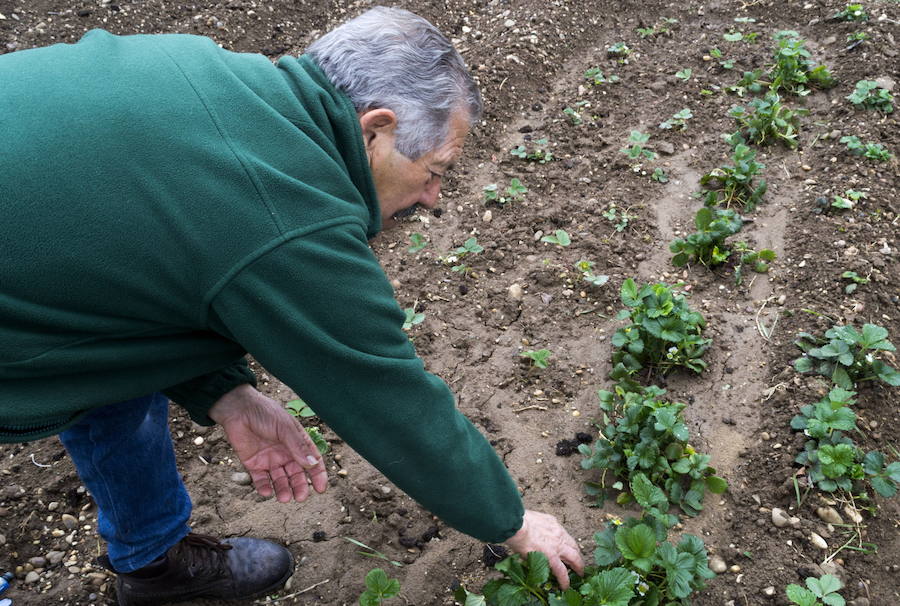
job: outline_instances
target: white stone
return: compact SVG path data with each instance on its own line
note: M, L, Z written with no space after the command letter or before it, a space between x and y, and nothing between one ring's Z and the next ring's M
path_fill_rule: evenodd
M828 550L828 545L824 538L815 532L811 532L809 538L812 545L820 549L824 550Z
M509 298L515 301L522 301L524 294L522 286L517 283L514 283L508 287L508 292Z
M773 508L771 512L771 516L772 522L776 527L782 527L787 526L790 522L789 518L783 510L779 508Z

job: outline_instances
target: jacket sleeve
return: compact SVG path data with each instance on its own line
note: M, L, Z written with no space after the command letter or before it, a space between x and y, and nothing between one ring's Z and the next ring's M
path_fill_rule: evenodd
M321 230L285 241L242 267L212 299L211 323L217 322L268 370L297 392L335 432L396 485L452 527L480 540L497 543L510 537L521 527L523 511L520 495L502 462L482 434L456 409L453 396L443 380L425 371L402 327L404 315L381 268L368 245L361 224L348 224Z
M170 399L184 408L189 414L193 421L201 425L212 425L216 423L208 416L209 409L226 393L243 384L250 384L256 386L256 379L246 360L242 357L231 364L214 372L202 375L163 390L164 394Z

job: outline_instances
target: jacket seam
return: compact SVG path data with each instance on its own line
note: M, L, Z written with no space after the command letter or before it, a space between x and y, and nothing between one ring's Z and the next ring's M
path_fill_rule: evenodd
M210 309L212 302L227 285L239 274L250 265L275 249L291 241L305 237L318 232L343 225L356 225L362 228L364 235L366 231L366 223L358 217L342 216L321 221L282 233L257 248L233 265L207 292L203 299L202 307L203 313L202 324L207 324Z
M279 233L283 233L283 226L276 212L270 203L264 186L259 181L255 173L245 160L244 156L235 148L227 131L220 122L216 113L200 90L186 73L179 63L164 46L156 44L160 51L170 60L193 91L211 120L221 138L227 146L232 155L242 168L247 179L251 184L259 199L269 213L275 227Z

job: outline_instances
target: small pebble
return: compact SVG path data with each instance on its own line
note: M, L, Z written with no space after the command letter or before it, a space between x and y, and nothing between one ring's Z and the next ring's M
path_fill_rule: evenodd
M741 567L740 566L735 564L736 565L732 565L729 569L730 572L734 573L738 573L741 571Z
M486 223L490 223L492 220L492 212L489 208L489 210L486 210L482 217L482 221Z
M35 583L40 579L40 575L34 571L29 571L25 577L24 582L28 584Z
M708 567L714 572L718 574L724 573L727 569L727 566L723 559L717 555L710 556Z
M828 544L819 534L812 532L809 537L811 544L820 549L824 550L828 550Z
M842 518L838 512L832 507L820 507L815 510L819 518L829 524L839 525L844 523Z
M70 514L63 514L61 517L62 522L66 527L66 528L70 530L74 530L77 526L78 522L76 518Z
M196 436L198 437L194 438L193 443L198 446L203 444L205 440L202 436Z
M243 472L235 472L231 474L231 481L239 485L249 485L252 483L252 479L249 473Z
M771 597L775 595L776 591L775 587L773 586L769 586L763 589L763 594L768 597Z
M789 518L783 510L779 508L773 508L771 512L771 516L772 522L776 527L782 527L787 526L790 522Z
M508 287L508 294L510 299L516 301L522 301L524 294L522 286L516 283L514 283Z

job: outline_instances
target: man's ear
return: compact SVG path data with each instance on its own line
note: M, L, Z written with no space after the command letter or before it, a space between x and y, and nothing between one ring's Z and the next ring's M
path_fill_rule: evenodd
M385 108L379 108L377 109L367 110L359 114L359 120L364 139L365 146L368 152L380 137L385 137L388 139L393 139L397 125L397 119L396 115L392 110Z

